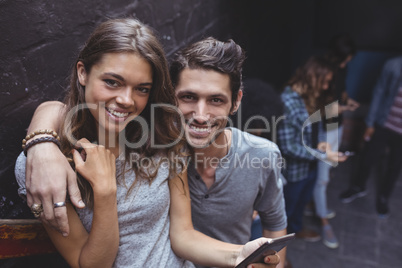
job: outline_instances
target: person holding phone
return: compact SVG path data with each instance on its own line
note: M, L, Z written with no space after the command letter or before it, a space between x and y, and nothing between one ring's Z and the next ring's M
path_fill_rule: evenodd
M264 237L275 238L286 234L286 219L280 172L282 165L282 158L277 145L263 138L258 137L231 127L226 127L229 115L235 113L240 106L243 93L241 69L245 58L243 49L232 40L224 42L211 38L207 38L183 48L177 53L171 64L170 71L178 102L178 107L185 120L184 130L191 159L188 170L193 222L196 229L214 238L227 242L243 244L250 240L253 210L258 211L261 218ZM283 267L285 258L285 249L279 252L281 262L277 267Z
M332 38L330 42L328 51L324 56L330 63L334 65L333 79L331 80L329 88L321 94L319 101L328 105L322 113L322 117L325 123L323 125L325 133L326 139L332 150L337 151L341 142L343 130L342 121L342 114L347 111L354 111L360 105L347 95L345 86L346 70L347 64L353 57L356 52L356 48L354 43L350 36L345 34L341 34ZM330 180L330 172L332 164L322 161L318 161L317 168L317 180L314 187L313 198L315 210L315 215L321 219L323 242L328 248L337 248L339 243L334 231L328 220L336 216L336 212L328 208L327 203L327 187ZM344 156L349 156L351 152L346 152ZM306 208L306 212L311 211Z
M304 64L297 69L285 88L281 95L284 106L284 113L285 117L278 126L278 136L279 146L286 161L286 168L283 169L283 174L287 182L284 188L284 192L288 222L288 232L292 233L296 233L296 237L311 242L319 241L321 237L317 232L303 228L303 212L307 204L312 198L313 192L317 177L317 164L318 160L323 160L333 162L341 162L346 160L347 157L336 151L332 151L331 147L325 140L320 122L316 123L310 121L311 117L323 106L319 98L323 92L329 89L330 84L333 74L333 70L332 65L322 57L314 56L308 59Z

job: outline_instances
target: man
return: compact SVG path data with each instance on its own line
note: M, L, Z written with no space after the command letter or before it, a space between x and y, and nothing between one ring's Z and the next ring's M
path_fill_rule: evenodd
M226 128L229 114L238 110L242 96L242 80L241 75L244 52L234 41L221 42L212 38L208 38L189 46L180 51L171 65L171 74L178 102L178 108L185 118L184 130L191 154L191 161L188 172L188 178L192 203L192 217L195 228L212 237L227 242L244 244L250 237L253 209L257 210L262 220L264 237L278 237L286 234L286 220L280 175L281 157L277 146L267 140L253 136L233 128ZM55 148L50 144L41 144L30 149L36 150L40 148L41 152L33 151L28 154L27 177L27 189L36 200L40 200L44 207L44 212L41 219L68 234L68 225L63 208L52 208L53 201L62 198L65 182L46 183L47 178L68 177L67 184L72 203L76 206L80 206L80 195L74 180L74 175L66 162L61 160L52 160L56 165L64 167L68 171L60 170L46 174L46 167L35 174L37 168L46 156L54 155ZM48 123L54 121L54 115L49 117L49 110L57 110L58 104L46 103L38 108L28 131L52 127ZM282 267L285 259L285 249L279 253L282 261L278 267ZM43 150L50 152L45 154ZM45 187L55 187L50 189Z
M366 195L365 186L371 170L367 167L371 167L380 161L386 151L389 150L387 162L388 166L386 172L378 177L378 183L376 201L376 209L380 218L387 217L389 213L388 202L395 184L401 171L402 157L400 153L402 149L402 56L388 60L385 64L380 77L373 91L373 96L369 111L366 120L366 130L364 136L366 142L357 170L357 176L352 177L349 189L340 194L340 198L343 203L349 203L358 198Z

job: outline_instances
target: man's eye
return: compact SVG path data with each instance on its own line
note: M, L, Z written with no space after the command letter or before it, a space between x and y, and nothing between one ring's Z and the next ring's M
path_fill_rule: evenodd
M221 103L224 101L222 99L218 98L214 98L213 97L212 102L217 103Z
M117 81L110 79L105 79L104 81L108 86L113 87L117 87L119 85Z

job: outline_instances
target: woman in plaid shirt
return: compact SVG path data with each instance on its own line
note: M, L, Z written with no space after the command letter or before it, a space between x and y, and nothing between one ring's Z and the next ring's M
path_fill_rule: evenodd
M331 150L320 133L322 133L320 109L324 106L318 100L322 92L328 89L333 75L333 68L328 62L319 57L311 57L305 64L297 69L293 77L290 79L281 96L284 106L284 111L285 119L281 121L278 127L278 140L279 146L283 155L286 160L286 167L282 170L287 182L284 188L284 193L288 223L288 232L295 232L297 237L313 242L320 240L320 235L316 232L304 230L302 225L303 211L307 203L311 200L316 178L316 173L317 159L324 161L334 162L338 162L346 160L345 156Z

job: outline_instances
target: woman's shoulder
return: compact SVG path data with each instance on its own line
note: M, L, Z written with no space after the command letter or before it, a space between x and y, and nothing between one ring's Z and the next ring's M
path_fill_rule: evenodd
M296 92L289 86L286 86L284 90L281 95L281 98L285 105L291 103L299 103L301 99L301 96Z

